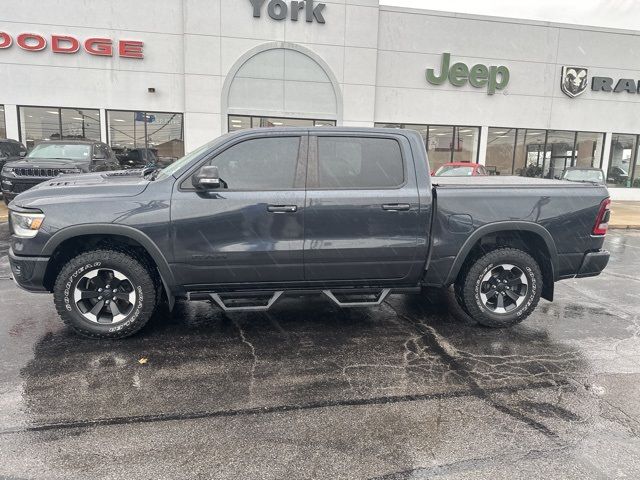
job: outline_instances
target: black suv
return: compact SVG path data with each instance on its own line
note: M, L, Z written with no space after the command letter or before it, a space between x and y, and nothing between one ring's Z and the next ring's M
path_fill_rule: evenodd
M123 149L122 152L117 152L116 155L122 169L138 169L148 167L155 167L158 163L158 153L157 149L145 148L134 148L132 149Z
M25 146L21 143L15 140L9 139L0 139L0 170L6 162L14 160L23 157L27 154L27 150Z
M116 170L121 168L115 155L109 146L101 142L82 140L66 141L44 141L35 146L23 160L9 161L3 166L1 173L1 183L4 200L7 205L16 196L38 184L62 174L74 174L90 172Z

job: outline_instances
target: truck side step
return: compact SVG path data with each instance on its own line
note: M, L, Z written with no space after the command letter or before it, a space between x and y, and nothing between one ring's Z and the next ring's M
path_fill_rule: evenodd
M342 308L349 307L371 306L380 305L387 297L391 291L390 287L375 291L369 291L365 290L359 291L354 289L336 290L323 290L323 294L329 298L335 303Z
M209 295L212 300L226 312L245 311L266 311L275 303L284 292L282 291L276 291L271 294L259 295L250 295L239 293L227 293L223 294L211 293Z

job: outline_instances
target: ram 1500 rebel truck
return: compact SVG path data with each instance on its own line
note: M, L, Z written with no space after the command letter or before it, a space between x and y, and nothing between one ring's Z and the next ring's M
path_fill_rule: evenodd
M482 326L503 327L519 323L533 311L541 297L552 301L556 280L597 275L606 267L610 254L602 250L609 216L609 195L604 185L513 177L431 178L424 142L418 133L408 130L336 128L273 128L230 133L200 148L160 171L110 172L60 176L21 194L10 204L11 266L16 283L32 292L53 292L55 305L62 319L79 333L93 337L118 338L133 334L146 324L159 302L166 300L172 309L175 299L210 300L226 311L267 310L283 295L322 294L343 307L378 305L391 293L420 293L424 287L453 287L463 309Z

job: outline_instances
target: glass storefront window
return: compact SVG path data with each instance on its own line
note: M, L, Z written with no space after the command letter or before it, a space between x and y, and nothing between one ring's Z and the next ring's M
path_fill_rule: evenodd
M515 147L518 133L517 129L497 128L489 128L488 132L486 158L486 165L489 170L493 170L497 175L511 175L513 172L513 165L515 153Z
M473 163L477 162L479 146L480 130L478 127L459 126L454 128L453 156L452 159L453 162L468 162Z
M632 170L633 166L637 157L637 136L626 134L613 134L611 143L611 147L607 177L607 184L610 186L631 186Z
M335 126L336 122L332 120L304 119L294 118L266 117L262 117L235 115L228 116L228 131L230 132L250 128L260 128L285 126L292 127L308 127Z
M464 162L477 163L479 150L480 127L464 126L429 125L410 124L376 123L375 126L381 128L399 128L415 130L420 133L425 143L429 157L429 161L431 170L435 171L445 163L456 162Z
M6 138L6 126L5 113L4 106L0 104L0 139L2 139Z
M22 107L18 108L21 137L21 141L30 149L41 141L46 140L77 139L86 139L100 141L100 119L99 110L51 107Z
M575 150L576 132L566 131L562 131L548 130L545 152L545 159L543 177L550 178L560 179L565 169L572 166L575 155Z
M443 165L452 161L452 151L454 143L454 126L428 126L427 146L427 150L429 161L429 165L432 171L436 171Z
M531 177L538 177L542 176L544 161L544 157L546 134L546 130L541 130L519 129L516 146L516 152L514 164L514 173L517 175Z
M578 167L593 168L600 168L602 161L604 142L604 133L582 132L577 132L576 151L576 156L574 166Z
M135 111L107 111L107 121L110 145L117 154L124 154L133 149L147 149L152 150L154 154L164 160L174 160L180 158L184 155L183 122L183 115L179 113L145 112Z

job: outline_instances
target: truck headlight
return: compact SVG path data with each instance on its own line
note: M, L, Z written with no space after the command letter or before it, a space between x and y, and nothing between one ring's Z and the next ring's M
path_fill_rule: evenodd
M3 167L1 171L2 175L11 174L13 174L14 170L14 168L12 167Z
M24 238L32 238L36 236L44 221L45 215L41 213L25 213L10 211L11 223L12 228L15 235Z

